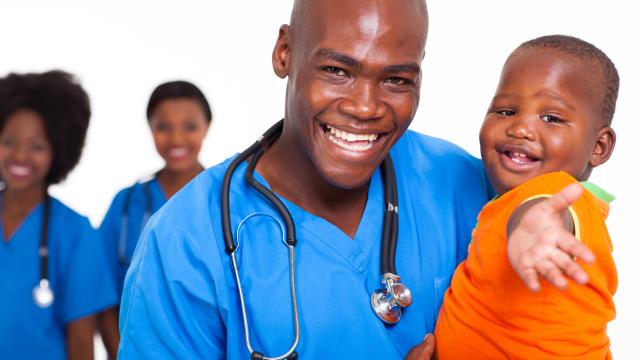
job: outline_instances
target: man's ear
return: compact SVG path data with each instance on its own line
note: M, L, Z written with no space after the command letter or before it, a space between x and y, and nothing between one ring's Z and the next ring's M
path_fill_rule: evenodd
M278 38L274 47L272 55L272 65L275 73L279 78L284 78L288 75L290 62L291 48L290 27L287 25L282 25L279 30Z
M590 161L590 166L594 168L606 162L610 157L612 153L615 146L616 138L615 131L608 125L599 130L596 142L592 152L592 155Z

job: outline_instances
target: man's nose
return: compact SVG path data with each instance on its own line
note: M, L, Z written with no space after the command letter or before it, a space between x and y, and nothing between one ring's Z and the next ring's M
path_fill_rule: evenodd
M380 98L380 93L376 83L369 81L361 80L354 84L353 90L339 102L338 106L340 111L360 120L367 120L379 118L385 115L386 111L386 107L384 103Z

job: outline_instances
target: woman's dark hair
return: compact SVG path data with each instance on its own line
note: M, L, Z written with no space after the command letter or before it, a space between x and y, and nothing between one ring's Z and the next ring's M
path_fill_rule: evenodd
M210 123L212 119L212 113L208 102L201 90L192 83L185 81L174 81L170 82L164 83L156 87L152 93L149 100L146 113L149 122L153 113L158 105L164 100L171 99L181 98L194 100L200 104L205 115L207 122Z
M20 110L30 110L35 112L42 118L53 153L52 164L45 180L47 185L61 182L77 164L80 159L85 140L91 114L89 96L71 74L57 70L41 73L17 74L13 73L0 79L0 133L4 130L7 119Z

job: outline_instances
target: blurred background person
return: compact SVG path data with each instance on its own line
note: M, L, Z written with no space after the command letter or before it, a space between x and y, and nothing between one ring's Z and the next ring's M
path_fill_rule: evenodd
M111 306L118 302L113 281L104 270L107 265L100 238L87 219L48 194L48 187L63 180L80 160L91 113L88 95L70 74L60 71L51 71L40 74L12 74L0 79L0 174L4 188L0 193L0 219L2 227L0 250L0 319L0 353L13 358L26 359L93 359L93 336L95 332L95 313Z
M174 194L204 169L198 158L201 147L212 119L212 113L208 102L201 90L191 83L184 81L174 81L161 84L151 94L146 111L147 119L157 151L165 163L163 168L148 178L138 181L133 185L122 190L116 195L100 227L100 232L107 246L110 274L117 287L118 298L121 294L124 277L141 232L150 216L155 212ZM110 358L116 358L119 339L118 328L118 306L99 314L99 325L105 346Z

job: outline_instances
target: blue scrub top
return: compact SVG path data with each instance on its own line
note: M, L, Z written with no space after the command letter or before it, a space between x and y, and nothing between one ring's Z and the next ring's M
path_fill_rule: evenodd
M49 247L49 259L48 263L49 279L55 297L52 305L47 308L39 308L34 302L32 291L40 279L40 258L38 254L41 232L43 205L39 205L31 212L7 242L4 233L0 244L0 353L3 358L20 359L66 359L65 340L65 326L69 323L112 306L118 302L114 285L110 278L104 271L106 264L103 248L97 233L91 226L87 218L80 215L52 197L50 212L48 241Z
M351 239L334 225L283 199L297 226L298 244L295 248L295 265L301 336L297 351L302 359L347 358L372 358L399 359L433 330L442 299L456 265L466 257L471 232L478 212L491 195L481 162L453 144L408 131L392 149L399 190L399 234L396 262L398 273L413 295L413 305L404 310L400 323L386 327L369 306L371 293L380 287L380 248L383 217L383 190L379 171L372 177L366 206L355 238ZM141 238L126 279L120 315L121 340L119 359L250 358L245 343L240 305L229 256L225 252L220 215L220 188L229 161L207 170L172 198L150 221ZM252 345L267 356L281 355L291 346L294 334L290 291L287 248L283 245L279 225L266 216L257 216L247 221L241 231L237 254L248 314ZM244 182L245 163L234 174L230 194L232 228L235 232L240 222L251 214L263 212L277 214L263 198Z
M153 177L152 179L144 182L137 182L132 186L121 190L114 198L99 229L102 238L106 245L110 273L117 288L118 295L120 298L125 275L142 230L145 225L145 211L150 211L149 216L156 212L160 207L166 203L166 197L157 178ZM120 245L124 250L124 256L121 260L120 251ZM125 207L128 211L128 217L124 218ZM148 203L148 197L152 200ZM148 195L144 193L148 190ZM126 229L122 228L126 225Z

